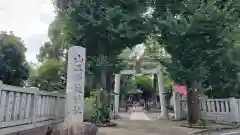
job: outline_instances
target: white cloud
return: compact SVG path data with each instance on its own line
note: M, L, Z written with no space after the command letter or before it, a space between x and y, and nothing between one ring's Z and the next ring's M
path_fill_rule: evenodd
M38 51L39 48L46 39L47 41L47 36L48 26L53 20L55 15L53 11L54 11L53 4L52 6L51 0L0 0L0 19L1 17L0 26L0 30L3 30L12 31L18 36L22 38L26 44L27 49L28 47L27 56L27 60L36 62L36 60L35 56ZM30 40L34 37L35 40ZM39 37L39 40L36 39Z

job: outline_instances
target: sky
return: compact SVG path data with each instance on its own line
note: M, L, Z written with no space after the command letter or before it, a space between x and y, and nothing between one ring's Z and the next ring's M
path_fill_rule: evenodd
M54 8L52 4L52 0L0 0L0 31L13 31L14 34L19 37L24 41L25 45L27 48L26 57L27 61L35 63L38 63L36 57L39 51L39 49L44 42L48 40L48 28L49 24L53 21L55 17ZM143 49L142 45L138 45L134 50L135 54L137 50L137 55L139 55L143 54Z
M39 51L40 46L43 45L44 42L48 40L48 36L47 36L49 24L53 21L55 16L54 9L53 4L52 6L51 0L0 0L0 19L1 17L0 26L0 31L13 31L15 35L21 38L24 42L27 48L26 57L27 61L36 63L37 62L36 57L36 55Z

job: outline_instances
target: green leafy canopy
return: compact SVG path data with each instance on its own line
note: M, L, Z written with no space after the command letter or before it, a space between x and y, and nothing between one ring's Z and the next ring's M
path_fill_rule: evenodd
M0 76L0 80L1 80L6 84L20 86L24 85L25 81L26 80L27 80L29 72L29 68L30 68L27 62L26 63L25 54L26 50L25 46L23 42L20 38L16 36L11 32L10 33L4 32L0 32Z

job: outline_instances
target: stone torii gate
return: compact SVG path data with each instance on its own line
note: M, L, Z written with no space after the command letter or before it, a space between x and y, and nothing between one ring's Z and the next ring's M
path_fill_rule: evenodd
M115 93L114 98L114 114L117 115L119 111L119 102L120 84L120 79L121 75L128 74L157 74L158 86L158 94L160 98L161 112L160 116L159 118L163 119L167 119L168 118L168 114L167 110L165 97L164 92L163 74L162 69L163 71L163 68L159 61L158 59L158 61L148 58L145 57L144 59L143 57L138 60L131 60L129 61L129 65L134 65L135 67L135 69L128 70L124 70L119 73L120 74L115 74L115 78L114 93ZM141 68L141 65L145 65L150 66L150 65L155 66L155 68L147 69Z

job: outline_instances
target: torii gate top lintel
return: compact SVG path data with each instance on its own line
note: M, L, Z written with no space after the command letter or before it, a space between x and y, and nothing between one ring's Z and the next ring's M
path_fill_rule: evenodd
M131 70L123 70L118 74L122 74L120 75L125 74L156 74L163 70L162 66L159 65L158 67L151 69L142 69L141 72L137 72L137 71L133 69Z
M118 74L156 74L163 70L163 66L159 63L160 59L155 59L148 57L141 57L138 59L129 59L128 64L128 65L132 65L136 68L134 70L134 68L132 69L127 69L123 70ZM142 68L142 66L153 66L153 68Z

